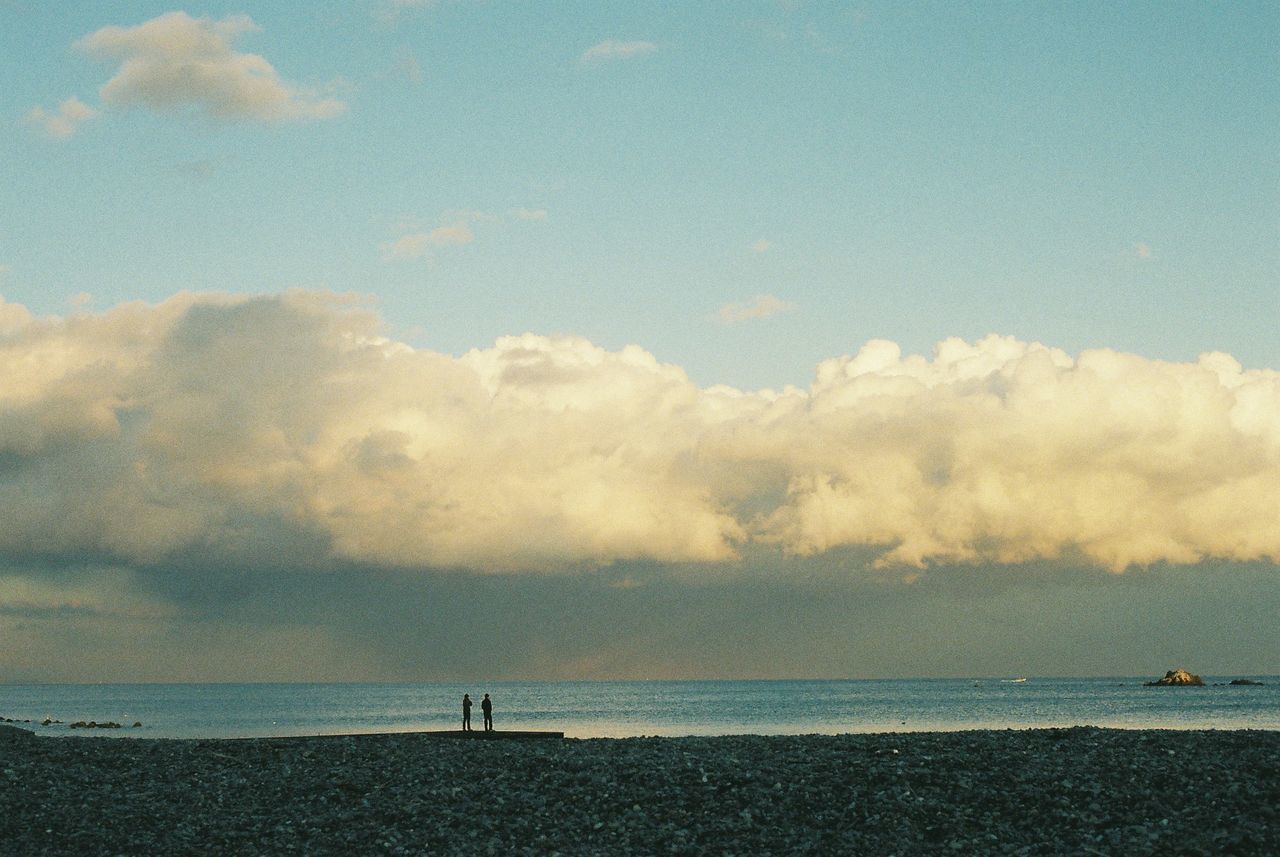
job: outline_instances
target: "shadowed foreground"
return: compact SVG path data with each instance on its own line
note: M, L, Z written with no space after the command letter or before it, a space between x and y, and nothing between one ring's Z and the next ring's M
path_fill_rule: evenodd
M821 736L608 739L552 741L443 741L412 734L245 740L38 738L10 729L0 729L0 764L6 811L0 815L0 848L10 854L206 852L265 853L792 853L1012 853L1017 854L1280 853L1280 731L1124 731L1089 729Z

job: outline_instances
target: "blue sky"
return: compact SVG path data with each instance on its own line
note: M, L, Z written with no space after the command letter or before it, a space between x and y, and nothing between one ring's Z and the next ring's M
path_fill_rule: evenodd
M705 2L677 4L431 0L203 5L0 2L0 648L0 681L778 677L831 676L1280 672L1280 386L1280 7L1273 3L1167 4Z
M702 3L656 6L629 3L217 4L187 11L196 19L248 15L259 29L234 36L234 50L262 56L289 85L327 89L346 109L330 118L276 121L205 118L197 103L162 110L103 107L98 91L119 66L71 46L106 25L135 26L172 9L164 4L5 4L6 204L0 214L1 293L39 313L66 313L68 298L86 292L99 309L130 299L157 301L181 289L267 293L298 286L374 295L392 332L417 344L455 354L521 332L580 334L612 349L636 342L699 381L750 388L810 383L814 364L881 336L923 354L942 338L1008 334L1075 352L1100 345L1175 361L1222 349L1253 368L1280 366L1280 340L1270 328L1280 304L1280 154L1280 81L1274 47L1280 16L1273 4L1177 5ZM378 248L405 233L454 223L462 212L477 213L470 244L438 246L421 258L389 261ZM24 116L73 96L102 113L55 140ZM774 295L785 311L731 325L716 320L720 307ZM583 60L589 48L610 41L646 46L630 55Z

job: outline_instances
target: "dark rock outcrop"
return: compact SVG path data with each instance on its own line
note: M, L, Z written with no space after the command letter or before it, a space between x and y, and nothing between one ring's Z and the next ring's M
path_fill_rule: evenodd
M1151 682L1146 682L1144 686L1205 686L1202 678L1198 675L1192 674L1184 669L1174 669L1166 672L1164 678Z
M1229 685L1246 686L1263 686L1264 682L1243 678L1237 678L1239 679L1234 679L1228 683Z

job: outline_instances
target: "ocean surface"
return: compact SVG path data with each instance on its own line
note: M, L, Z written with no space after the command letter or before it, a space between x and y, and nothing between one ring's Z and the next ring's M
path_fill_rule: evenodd
M497 729L556 730L578 738L653 735L778 734L1023 728L1082 725L1134 728L1280 729L1280 676L1246 676L1264 682L1264 687L1216 685L1241 676L1207 677L1204 688L1145 688L1140 677L1080 678L872 680L495 682L484 684L426 683L398 684L148 684L40 685L0 684L0 715L44 735L107 735L115 737L250 737L408 731L459 728L463 692L475 700L473 726L480 728L479 700L485 691L492 696ZM120 730L71 729L66 725L79 720L123 723ZM39 725L47 717L63 724Z

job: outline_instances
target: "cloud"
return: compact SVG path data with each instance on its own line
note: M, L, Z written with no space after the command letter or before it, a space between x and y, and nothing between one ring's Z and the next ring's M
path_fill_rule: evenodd
M73 96L62 101L56 111L51 112L40 106L34 107L25 117L28 123L38 127L48 135L55 138L65 139L74 135L81 124L97 116L99 112Z
M765 318L792 309L791 305L772 295L759 295L746 302L726 304L720 308L717 314L719 321L725 324L732 324L755 319Z
M620 59L627 59L652 53L657 50L656 44L648 41L628 41L606 40L589 47L580 58L582 62L593 62Z
M773 242L767 239L762 238L757 240L750 245L751 250L756 253L764 253L770 250L773 246Z
M1147 243L1139 242L1134 245L1135 252L1140 259L1147 259L1151 257L1152 253L1152 248Z
M405 234L393 241L381 243L380 247L384 260L415 259L422 258L434 247L469 244L474 240L474 234L466 222L437 227L428 231L421 231Z
M191 109L220 120L282 121L331 118L347 109L343 101L283 81L270 63L260 55L236 52L232 44L239 36L260 29L247 15L233 15L219 21L191 17L183 11L168 12L134 27L107 26L77 41L75 47L92 57L121 63L115 74L98 92L103 103L116 108L143 107L163 113Z
M716 575L750 550L804 558L855 550L894 569L953 563L1013 564L1076 558L1109 570L1202 559L1280 562L1280 371L1244 369L1227 354L1206 354L1194 363L1168 363L1102 349L1076 355L1006 337L943 341L928 358L879 340L820 364L811 387L774 392L697 387L683 371L632 345L614 352L574 337L513 336L455 358L386 339L379 318L345 298L300 292L261 298L181 294L155 306L132 304L60 318L37 318L21 306L0 302L0 485L0 560L13 564L60 556L131 568L177 569L182 555L218 556L228 567L255 569L286 555L308 568L339 561L373 567L501 572L583 572L625 562L684 563L692 575Z
M0 614L13 618L34 617L64 620L72 616L107 617L137 620L168 618L175 612L171 605L131 593L132 576L127 570L105 568L96 570L84 580L51 579L48 575L23 575L0 571Z
M393 25L398 21L401 14L408 10L432 8L439 5L440 0L386 0L376 8L375 17L384 24Z
M420 64L414 55L406 53L395 63L394 72L409 82L416 85L421 83L423 79L423 73Z

